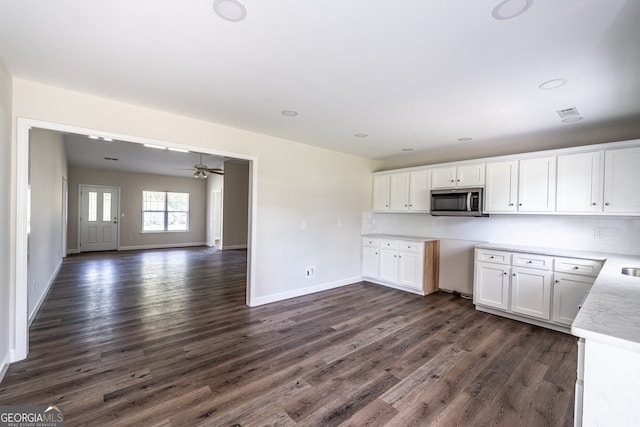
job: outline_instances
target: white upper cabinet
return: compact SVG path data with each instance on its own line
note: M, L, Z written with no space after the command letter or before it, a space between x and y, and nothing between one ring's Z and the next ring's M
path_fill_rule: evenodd
M557 159L557 199L556 208L557 212L594 213L601 212L603 205L602 164L602 152L597 152L561 155Z
M388 211L390 207L390 175L373 175L373 201L372 205L373 211Z
M604 197L604 212L609 213L640 213L640 147L634 147L632 148L609 150L605 151Z
M409 173L400 173L398 174L394 174L390 176L390 206L389 210L394 211L405 211L409 209Z
M410 172L409 183L409 211L426 212L430 211L430 206L431 174L429 170Z
M456 171L456 167L448 167L444 168L437 168L432 171L432 189L443 188L448 188L455 187Z
M517 193L518 165L518 161L506 161L502 162L490 163L486 165L486 176L485 199L484 211L488 213L504 213L515 212L517 209Z
M430 203L430 171L425 170L388 175L390 178L390 185L389 208L386 210L395 211L428 212Z
M518 212L551 212L555 211L556 180L556 156L550 156L548 157L520 160L519 164L518 207Z
M473 165L463 165L433 169L432 174L432 182L431 187L435 189L441 188L464 187L475 187L484 185L484 176L485 164L475 164Z
M485 159L488 163L451 163L407 170L390 171L374 174L373 191L373 211L380 211L429 213L430 208L430 189L484 187L484 202L483 211L490 214L534 214L538 213L575 214L628 215L640 216L640 192L637 187L640 182L640 140L629 141L549 151L545 157L534 157L543 153L533 153L489 159Z

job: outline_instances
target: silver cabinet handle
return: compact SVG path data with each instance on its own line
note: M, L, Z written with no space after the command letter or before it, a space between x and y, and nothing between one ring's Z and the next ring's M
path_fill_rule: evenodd
M608 206L611 204L608 202L606 202L605 205Z
M598 203L594 202L593 201L592 206L596 206L597 204Z

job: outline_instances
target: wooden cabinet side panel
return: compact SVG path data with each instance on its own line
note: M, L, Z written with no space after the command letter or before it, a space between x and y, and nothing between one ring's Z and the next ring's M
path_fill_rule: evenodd
M424 259L424 275L423 279L424 283L424 291L425 295L433 293L438 290L439 274L439 264L440 241L433 241L425 242Z

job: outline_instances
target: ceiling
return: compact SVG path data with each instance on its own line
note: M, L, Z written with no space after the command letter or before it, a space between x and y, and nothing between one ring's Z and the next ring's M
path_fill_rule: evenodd
M231 158L193 152L184 153L156 147L147 147L141 144L119 141L106 141L102 139L92 139L85 135L69 134L63 134L64 147L66 152L68 165L72 167L162 175L186 177L192 177L195 170L194 165L201 162L210 168L219 168L224 169L224 161Z
M625 135L640 136L640 2L636 0L410 0L400 1L360 0L343 1L243 0L247 18L236 23L216 15L213 4L222 0L19 0L0 2L0 57L13 76L361 156L381 160L432 153L489 152L496 154L532 150L541 137L559 146L578 145L591 135L592 143L616 137L615 132L600 135L590 130L631 128ZM578 121L563 122L557 111L575 107ZM541 83L561 78L566 84L554 89L540 89ZM503 18L525 7L524 12L510 19L495 19L496 6ZM232 0L223 0L223 11L233 8ZM288 110L299 113L292 117L281 114Z

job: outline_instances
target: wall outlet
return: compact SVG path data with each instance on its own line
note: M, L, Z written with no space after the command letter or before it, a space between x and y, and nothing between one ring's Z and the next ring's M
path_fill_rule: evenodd
M599 227L595 227L597 228L594 228L594 238L597 239L604 239L605 237L605 232L604 228Z
M300 224L300 228L303 230L307 228L307 222L304 220L302 220Z
M306 271L305 276L306 278L310 278L314 277L315 273L315 266L308 266L310 267L306 267Z

